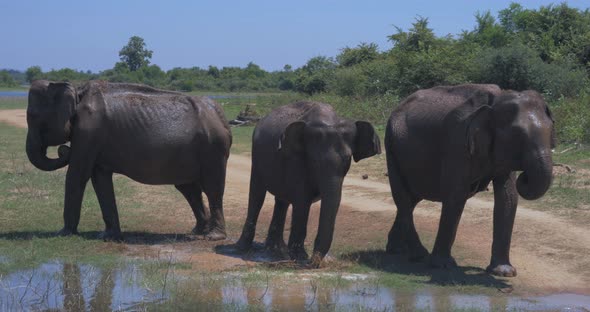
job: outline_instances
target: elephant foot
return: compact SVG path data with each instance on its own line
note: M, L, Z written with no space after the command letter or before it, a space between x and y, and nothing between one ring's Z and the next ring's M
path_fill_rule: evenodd
M430 257L430 266L434 268L447 268L445 269L453 268L457 267L457 264L455 260L452 256L444 256L436 255L432 254Z
M211 241L225 240L227 236L224 230L215 229L210 231L206 234L204 236L205 239Z
M236 249L241 252L245 252L251 249L252 247L252 239L248 239L246 238L242 235L235 245Z
M429 256L429 252L420 243L420 245L410 249L409 254L409 258L408 258L410 262L419 262L423 260L427 257Z
M287 246L285 243L282 239L267 239L266 243L265 244L265 248L270 251L274 255L280 258L285 259L290 259L289 251Z
M509 264L490 264L486 269L487 272L493 275L505 277L513 277L517 276L517 273L516 268Z
M312 269L316 269L320 268L321 265L324 257L318 252L314 252L311 258L308 262L306 266L306 268Z
M293 248L289 249L289 257L293 260L299 261L306 260L310 257L309 256L305 250L305 248L303 247L296 247L298 248Z
M387 244L386 247L386 253L391 254L397 255L400 254L404 254L408 252L408 248L406 244L402 241L397 239L389 239Z
M195 235L204 235L208 234L208 229L207 225L200 226L202 225L198 224L192 229L192 233Z
M105 230L98 235L98 239L100 239L106 242L123 242L123 237L120 231L114 230Z
M65 227L56 233L56 236L62 236L62 237L75 235L79 235L78 231L75 229L70 229Z

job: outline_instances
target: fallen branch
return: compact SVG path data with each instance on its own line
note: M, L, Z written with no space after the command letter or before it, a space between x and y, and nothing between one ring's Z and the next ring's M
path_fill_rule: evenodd
M576 148L577 148L577 145L575 145L573 146L565 149L565 150L558 152L556 153L559 154L563 154Z
M571 167L568 165L560 163L554 163L553 166L556 167L561 167L565 168L568 172L569 173L575 173L575 170Z

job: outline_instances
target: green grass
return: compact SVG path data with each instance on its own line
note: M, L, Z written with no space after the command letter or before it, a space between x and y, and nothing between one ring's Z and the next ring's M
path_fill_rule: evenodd
M17 86L15 87L0 87L0 91L28 91L28 88L26 87Z
M27 98L25 97L0 97L0 110L3 109L26 109L27 105Z
M590 145L582 145L564 144L558 146L553 155L554 162L559 163L570 165L579 168L590 169Z

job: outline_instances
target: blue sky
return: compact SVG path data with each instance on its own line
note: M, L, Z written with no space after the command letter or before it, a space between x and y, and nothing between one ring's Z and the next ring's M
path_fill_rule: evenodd
M45 70L67 67L76 69L97 71L111 68L119 59L118 52L134 34L144 38L149 48L154 51L152 62L165 70L175 67L244 66L251 61L268 70L280 70L286 63L298 68L313 56L336 56L344 46L355 46L361 42L375 42L383 51L392 47L386 37L396 31L393 25L408 29L417 15L428 17L431 26L438 35L455 34L475 26L475 12L489 10L494 14L507 7L511 1L499 0L487 1L448 0L444 1L423 0L385 1L308 0L290 1L270 0L230 1L226 0L208 1L156 1L144 0L62 1L0 0L0 68L25 69L33 65L39 65ZM534 0L520 2L524 7L533 8L557 2L553 1ZM590 7L590 1L569 1L568 5L582 8Z

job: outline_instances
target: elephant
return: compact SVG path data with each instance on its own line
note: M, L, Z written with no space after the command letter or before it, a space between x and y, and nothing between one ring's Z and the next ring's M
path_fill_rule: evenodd
M297 102L276 108L265 117L259 121L253 133L251 174L247 217L240 237L236 245L239 250L247 250L252 246L257 220L267 192L275 196L274 210L265 245L270 249L283 255L288 254L294 260L308 260L308 255L304 249L310 205L314 202L321 200L319 224L312 257L308 264L312 267L318 267L329 250L333 237L336 216L340 205L343 181L350 167L352 157L356 162L382 152L379 138L371 124L365 121L353 121L339 117L331 105L317 102ZM292 203L292 224L287 247L284 241L283 233L287 210Z
M225 239L226 235L223 211L223 199L227 162L232 141L231 131L220 106L207 97L194 97L175 92L160 90L138 84L111 83L93 80L78 88L67 82L52 82L38 79L32 83L28 94L26 152L31 163L40 170L51 171L68 165L65 183L64 226L57 234L64 235L78 234L82 198L87 182L91 180L97 196L106 228L99 237L105 240L123 240L121 232L112 179L113 173L119 173L141 183L154 185L173 184L183 195L189 203L196 218L196 225L193 232L211 240ZM59 145L57 159L47 158L47 147ZM208 196L210 211L203 204L202 191Z
M538 92L530 90L520 92L500 89L497 85L485 84L466 84L454 86L441 86L417 91L402 101L390 116L386 129L385 144L388 173L392 196L397 207L397 215L388 236L386 251L395 254L407 254L411 260L417 261L427 257L428 252L421 243L413 221L413 211L418 202L425 199L442 203L441 217L435 243L429 259L431 266L441 268L451 268L457 265L451 253L459 222L467 199L484 190L493 182L494 195L492 256L486 271L494 275L511 277L517 274L509 259L512 232L519 195L528 200L538 199L548 191L552 181L552 150L555 146L554 121L549 107ZM522 172L516 179L516 171Z

